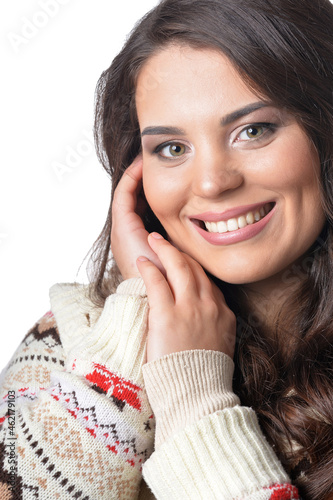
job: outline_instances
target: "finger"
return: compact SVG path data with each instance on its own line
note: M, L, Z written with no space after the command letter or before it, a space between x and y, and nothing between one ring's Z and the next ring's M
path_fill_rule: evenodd
M220 290L207 275L200 263L199 263L190 256L182 252L171 244L160 235L157 233L152 233L148 239L150 245L162 263L166 271L168 277L171 283L175 283L175 288L176 286L178 273L182 270L186 270L188 265L190 270L192 279L188 283L188 287L192 290L193 294L199 295L202 300L210 298L214 295L219 300L225 303L225 299L223 294ZM176 282L173 275L176 272ZM179 269L177 269L177 261L179 264ZM184 280L183 279L179 273L180 280ZM182 286L185 286L184 281Z
M113 205L118 208L126 209L135 210L137 201L137 197L142 189L142 155L140 154L134 161L131 166L126 169L115 191Z
M142 256L137 259L137 266L145 284L147 292L148 300L150 307L159 308L161 305L166 306L174 306L174 300L172 292L165 277L159 269L149 260L145 257Z
M176 300L181 297L186 293L188 297L200 295L201 289L207 278L201 266L196 261L173 246L158 233L151 233L148 238L148 242L153 251L155 252L165 269L168 282L175 296Z
M142 153L140 153L135 159L131 165L126 169L123 175L124 181L128 183L129 188L136 189L139 184L141 190L142 182L142 174L143 160Z

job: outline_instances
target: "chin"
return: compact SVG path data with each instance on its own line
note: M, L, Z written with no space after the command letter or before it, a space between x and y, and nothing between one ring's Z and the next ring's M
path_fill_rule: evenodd
M234 285L244 285L248 284L262 281L268 279L273 276L273 274L263 273L259 271L257 272L246 272L248 273L240 272L235 273L233 272L222 272L215 269L209 270L210 269L205 269L208 273L217 279L226 283Z

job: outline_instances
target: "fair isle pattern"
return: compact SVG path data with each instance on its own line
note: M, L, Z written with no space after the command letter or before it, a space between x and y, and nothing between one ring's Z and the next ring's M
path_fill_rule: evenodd
M129 467L116 456L112 454L86 431L83 427L77 425L77 421L50 396L46 393L40 406L33 416L33 421L27 411L23 416L26 427L27 441L31 435L30 450L34 446L35 454L43 450L43 455L40 456L37 468L40 478L47 482L48 490L54 489L62 493L59 498L77 498L86 497L96 499L107 499L112 498L131 499L136 489L135 479L127 474ZM135 476L140 477L139 472L135 470ZM127 481L123 488L122 479ZM30 457L27 456L22 464ZM68 479L68 483L63 481Z
M112 415L112 421L110 424L110 416L103 398L95 395L95 391L81 391L77 386L75 391L64 387L64 383L62 380L62 384L58 383L49 390L50 395L66 409L74 419L76 419L85 430L94 438L104 445L108 450L117 455L133 467L137 467L141 471L142 463L152 454L152 437L154 430L153 419L149 419L149 414L142 414L141 418L133 412L132 408L118 410L118 404L115 405L117 409ZM142 422L140 430L137 430L137 422Z
M5 421L8 400L8 391L16 391L16 402L18 406L26 401L31 402L37 398L40 391L45 389L50 383L50 376L51 370L56 368L64 371L64 358L61 343L54 316L52 312L48 311L28 332L7 366L1 389L2 390L0 406L0 425Z
M301 500L297 488L288 483L282 484L275 484L269 487L264 487L259 491L256 492L249 495L244 496L241 500Z
M297 488L293 486L290 484L284 484L282 485L274 485L269 488L267 488L271 491L270 495L269 500L298 500L300 499Z
M9 498L17 499L30 498L43 498L44 489L46 489L49 481L43 477L43 472L49 475L49 479L55 480L59 483L57 488L52 487L52 492L56 498L61 498L61 491L63 495L70 494L74 498L79 498L82 500L89 500L89 496L83 496L81 488L76 487L72 480L67 477L63 470L58 469L39 445L38 440L35 440L32 433L20 414L19 413L18 420L22 434L26 439L29 449L35 454L39 464L39 473L34 484L28 482L20 476L18 477L18 481L21 487L20 490L15 492L15 496ZM18 446L18 452L22 459L26 459L28 455L28 449Z
M3 378L0 407L0 500L47 499L77 498L81 500L114 499L129 500L137 497L141 478L141 463L148 458L153 449L154 421L145 392L138 386L119 377L119 381L140 394L137 399L138 405L129 405L124 397L125 408L121 408L120 398L106 398L100 389L87 379L85 383L65 371L65 357L53 314L48 311L27 334L8 365ZM15 491L11 491L8 441L9 431L7 407L9 391L14 391L16 396L17 473L15 480ZM73 378L72 387L68 382Z
M7 433L6 428L7 420L9 416L7 412L8 391L16 391L16 431L19 424L20 415L19 408L22 404L33 402L41 391L50 384L50 372L56 368L64 371L64 356L60 339L53 313L49 310L28 332L7 366L2 379L0 413L0 430L2 439L0 445L0 498L6 500L15 500L41 498L38 485L29 484L23 478L19 471L15 482L15 491L11 491L11 478L8 469L8 450L6 444ZM24 448L18 446L18 456L24 456Z
M134 384L127 380L108 370L106 366L95 363L93 365L93 372L86 375L85 378L93 384L92 388L106 395L114 401L121 411L126 403L140 411L141 407L139 392L143 390L138 385Z
M39 391L32 390L26 386L25 388L19 389L15 399L16 404L19 406L21 402L29 401L31 402L35 400L38 396ZM9 400L10 400L8 392L3 396L0 406L0 414L3 415L0 419L0 427L9 416L7 411L8 405ZM44 390L44 388L39 388L39 390Z
M44 387L40 387L36 390L29 387L25 387L17 390L16 401L18 403L23 403L23 405L25 401L31 401L31 402L38 398L38 396L39 392L45 390L45 388ZM3 398L3 400L1 404L6 404L8 400L8 391Z
M25 471L17 476L15 493L11 496L0 496L1 500L7 498L12 500L57 498L61 499L76 498L81 500L100 499L113 499L130 500L136 497L137 489L134 481L126 478L125 464L108 461L102 451L94 449L94 446L84 446L82 435L73 428L69 417L65 418L50 416L47 405L43 405L37 420L38 424L46 419L48 424L45 428L48 432L47 437L40 441L35 428L29 424L22 415L18 414L19 433L20 437L18 444L18 471ZM9 482L9 473L8 468L5 464L8 453L2 444L3 452L1 458L0 471L0 492L5 492ZM65 459L69 457L71 462Z
M2 395L9 390L15 390L23 393L24 389L38 393L41 388L49 387L50 381L50 373L54 370L64 370L64 355L59 335L53 314L49 311L31 328L14 354L6 369L4 380L2 382Z
M4 442L0 442L0 498L4 500L19 500L23 499L23 484L22 477L19 475L16 476L15 481L15 489L13 492L11 489L11 478L9 473L7 472L5 463L8 459L8 455L5 444ZM31 498L39 498L37 497L31 495Z

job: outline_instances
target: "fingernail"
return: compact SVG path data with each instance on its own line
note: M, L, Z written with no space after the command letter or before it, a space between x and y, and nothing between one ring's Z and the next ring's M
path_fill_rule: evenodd
M155 239L163 239L163 236L158 233L154 232L149 235L151 236Z
M147 262L148 260L146 257L142 256L137 259L137 260L141 262Z

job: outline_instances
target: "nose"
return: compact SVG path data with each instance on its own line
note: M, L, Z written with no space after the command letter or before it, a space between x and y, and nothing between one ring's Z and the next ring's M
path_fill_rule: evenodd
M227 191L236 189L242 185L244 181L242 170L240 165L236 163L232 154L216 148L209 148L209 150L206 149L204 154L196 154L193 167L192 186L193 193L198 196L208 198L217 198Z

